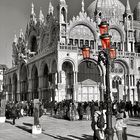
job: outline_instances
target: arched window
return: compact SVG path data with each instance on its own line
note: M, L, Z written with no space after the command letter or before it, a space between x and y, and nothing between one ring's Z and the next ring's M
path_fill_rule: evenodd
M31 49L30 47L31 52L37 52L37 41L36 36L32 36L31 41Z
M84 43L84 40L80 40L80 47L83 47Z
M69 44L72 45L73 45L73 39L69 39Z
M85 40L85 45L88 46L89 46L89 41L87 40Z
M113 79L112 84L112 88L113 88L117 87L115 85L115 81Z
M75 39L75 46L78 46L78 39Z
M91 39L90 44L91 49L94 49L94 41L92 40Z
M66 11L64 7L63 7L61 11L61 22L66 22Z

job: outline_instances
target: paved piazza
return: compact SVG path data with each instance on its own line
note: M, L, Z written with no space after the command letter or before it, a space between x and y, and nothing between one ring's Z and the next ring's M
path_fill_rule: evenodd
M53 118L46 115L43 115L40 120L43 130L42 134L38 135L32 135L31 132L31 127L33 123L33 118L31 117L24 117L16 120L16 124L15 126L11 124L12 120L7 120L6 123L0 124L0 140L92 140L93 131L92 131L90 126L91 122L92 121L70 121L59 119ZM140 140L140 119L135 119L130 118L130 120L128 124L128 140ZM117 140L115 135L114 140Z

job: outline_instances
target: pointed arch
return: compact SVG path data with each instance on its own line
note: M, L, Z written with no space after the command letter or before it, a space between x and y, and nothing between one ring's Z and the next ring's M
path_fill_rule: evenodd
M38 99L39 97L38 91L39 83L38 74L38 70L36 66L37 65L33 65L31 73L32 85L32 99Z
M24 63L23 63L20 68L20 84L21 98L22 101L27 101L28 98L29 100L28 93L28 74L27 65Z

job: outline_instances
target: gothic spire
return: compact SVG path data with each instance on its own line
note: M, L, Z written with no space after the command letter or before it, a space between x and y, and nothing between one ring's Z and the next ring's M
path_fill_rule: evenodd
M60 4L66 4L66 1L64 0L60 0Z
M13 43L14 42L16 45L18 41L18 39L16 35L15 33L14 39Z
M133 13L131 11L130 4L129 0L127 0L126 9L125 8L125 13Z
M31 21L33 21L36 25L36 16L35 18L36 15L34 9L34 4L32 2L31 7L31 16L30 14Z
M39 19L40 23L43 23L44 21L44 16L41 8L40 7Z
M84 0L82 0L82 12L84 12L85 11L84 6L85 8Z
M20 36L19 36L22 40L24 37L24 35L22 29L20 29Z
M31 9L31 15L35 15L34 8L34 4L32 2Z
M48 11L49 15L52 14L53 16L54 8L52 5L51 1L50 0L49 6L49 10Z

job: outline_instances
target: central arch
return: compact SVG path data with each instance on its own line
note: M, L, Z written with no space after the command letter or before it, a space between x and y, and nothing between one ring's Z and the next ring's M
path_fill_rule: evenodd
M103 83L103 77L100 71L99 67L95 62L91 61L87 63L88 62L84 61L80 63L78 67L78 101L81 101L102 100L103 96L101 95L103 95L101 91L100 92L101 86Z
M62 68L62 83L65 87L65 92L64 90L65 94L62 94L66 97L62 97L62 101L64 99L69 99L67 100L75 98L73 96L73 91L74 93L73 89L74 79L73 64L69 61L65 61L64 63L63 61Z

